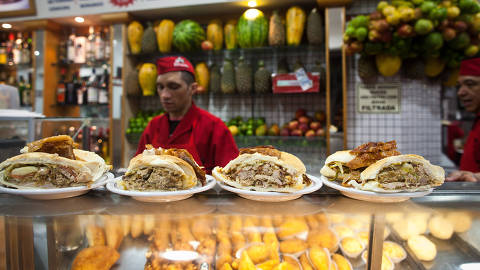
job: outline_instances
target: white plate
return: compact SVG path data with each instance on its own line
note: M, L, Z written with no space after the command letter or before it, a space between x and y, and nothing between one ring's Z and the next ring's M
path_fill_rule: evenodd
M318 178L311 175L307 175L312 181L311 185L301 190L294 192L290 193L272 192L265 192L246 190L237 188L218 182L219 185L224 189L231 192L235 193L241 197L248 199L257 201L274 202L279 202L293 200L298 198L305 194L311 193L318 190L322 187L322 181Z
M54 188L42 189L38 188L20 189L13 188L2 186L0 186L0 192L17 195L20 195L31 199L44 200L60 199L78 196L87 193L91 189L103 186L108 182L114 178L113 174L107 171L103 176L93 183L90 187L86 186L82 186L62 188Z
M187 190L173 191L137 191L125 190L119 186L118 182L122 180L122 177L118 177L113 181L109 182L106 186L109 191L122 195L129 196L136 200L140 201L149 202L169 202L181 200L186 199L192 196L193 194L205 191L211 189L215 185L215 181L213 177L209 175L206 175L207 184L204 186L197 186Z
M360 190L352 187L346 187L342 186L339 182L329 180L324 176L322 174L321 179L325 185L332 188L337 190L341 193L346 196L354 199L372 202L400 202L408 200L414 197L421 197L430 194L433 190L433 188L425 191L411 192L407 192L385 193L377 192Z

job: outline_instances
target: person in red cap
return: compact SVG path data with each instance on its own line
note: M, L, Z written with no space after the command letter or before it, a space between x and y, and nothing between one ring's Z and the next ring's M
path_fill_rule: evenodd
M142 153L146 144L151 144L155 147L170 148L179 148L188 150L199 165L204 167L209 174L215 166L224 166L231 160L238 156L239 151L230 132L221 119L197 107L191 98L197 91L198 85L195 81L193 64L182 56L169 56L157 59L157 89L162 106L166 113L151 120L148 124L141 137L136 154Z
M461 181L478 182L480 179L480 58L475 58L462 61L457 85L458 89L457 94L459 99L466 111L471 112L476 114L476 118L472 129L464 146L463 154L460 161L460 170L452 173L446 178L446 181Z

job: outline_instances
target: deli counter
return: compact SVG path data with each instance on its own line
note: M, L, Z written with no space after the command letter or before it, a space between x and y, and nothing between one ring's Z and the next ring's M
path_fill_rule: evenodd
M385 269L480 269L480 183L446 183L430 195L397 203L373 203L350 199L327 187L293 201L272 203L247 200L216 187L185 200L165 203L144 203L97 188L82 196L58 200L33 200L19 196L0 194L0 269L134 269L197 270L217 269L256 270Z

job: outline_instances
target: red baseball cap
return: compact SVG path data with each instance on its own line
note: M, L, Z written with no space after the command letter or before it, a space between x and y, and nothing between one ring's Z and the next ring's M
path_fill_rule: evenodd
M184 57L182 56L165 56L167 57L162 57L157 59L157 73L158 75L170 72L177 71L185 71L191 73L195 77L195 73L194 68L191 62Z
M467 59L462 61L460 67L460 71L459 75L462 76L480 76L480 58L473 58L471 59Z

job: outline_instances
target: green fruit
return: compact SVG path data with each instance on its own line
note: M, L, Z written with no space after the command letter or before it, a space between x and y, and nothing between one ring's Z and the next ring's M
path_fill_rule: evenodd
M462 11L463 12L470 13L474 13L469 11L473 8L474 8L475 4L476 4L475 0L460 0L458 4L458 6Z
M445 19L447 16L447 9L442 7L438 7L434 9L432 9L429 13L429 18L432 20L437 20L441 21Z
M221 79L220 68L216 65L214 63L210 69L210 73L209 88L212 93L221 93Z
M310 13L307 19L307 25L306 29L307 39L310 45L321 45L323 42L323 36L324 38L323 30L322 17L315 7Z
M267 127L264 123L263 125L258 126L255 131L255 135L258 136L265 136L267 133Z
M363 41L364 41L368 34L368 30L364 27L360 27L355 30L355 36L358 40Z
M433 32L429 34L428 34L424 40L424 44L423 45L425 50L439 50L443 45L443 37L441 33L437 32Z
M271 84L271 73L264 67L264 63L261 59L258 63L258 69L255 73L254 78L254 89L256 93L266 93L271 92L272 87Z
M224 61L223 68L223 72L221 76L221 92L225 94L231 94L235 92L235 73L234 68L232 63L229 59L225 59Z
M127 128L126 131L127 135L128 134L132 133L132 129L131 128Z
M469 45L465 50L464 52L465 56L470 57L472 57L478 54L479 50L479 46L475 45Z
M187 52L197 50L199 51L201 43L205 40L205 32L201 26L197 22L190 20L183 20L176 25L173 32L173 45L181 52Z
M345 31L345 34L349 37L354 37L356 29L352 26L348 26Z
M470 43L470 38L468 34L464 32L458 34L453 40L448 43L450 47L457 50L461 50L466 48Z
M238 43L241 48L246 48L261 47L265 45L267 41L268 33L268 23L264 16L263 12L259 10L255 9L249 9L241 16L238 22L237 27L237 31Z
M420 8L423 14L430 14L428 13L436 7L436 4L434 2L430 1L426 1L421 4Z
M254 134L253 130L252 129L248 129L246 132L246 135L249 136L253 136Z
M144 32L142 38L142 53L153 53L157 51L157 44L156 35L151 23L149 22L147 27Z
M351 23L351 27L352 26L355 28L364 27L368 27L368 24L369 20L367 16L363 15L359 15L352 19L350 23Z
M235 75L236 88L239 93L250 93L252 90L253 81L252 80L252 70L251 66L247 63L245 62L243 57L239 57L239 63L238 63Z
M412 3L417 6L422 4L424 1L425 0L411 0Z
M432 31L433 27L433 22L427 19L419 19L415 24L414 29L417 34L422 35L428 34L428 33Z

